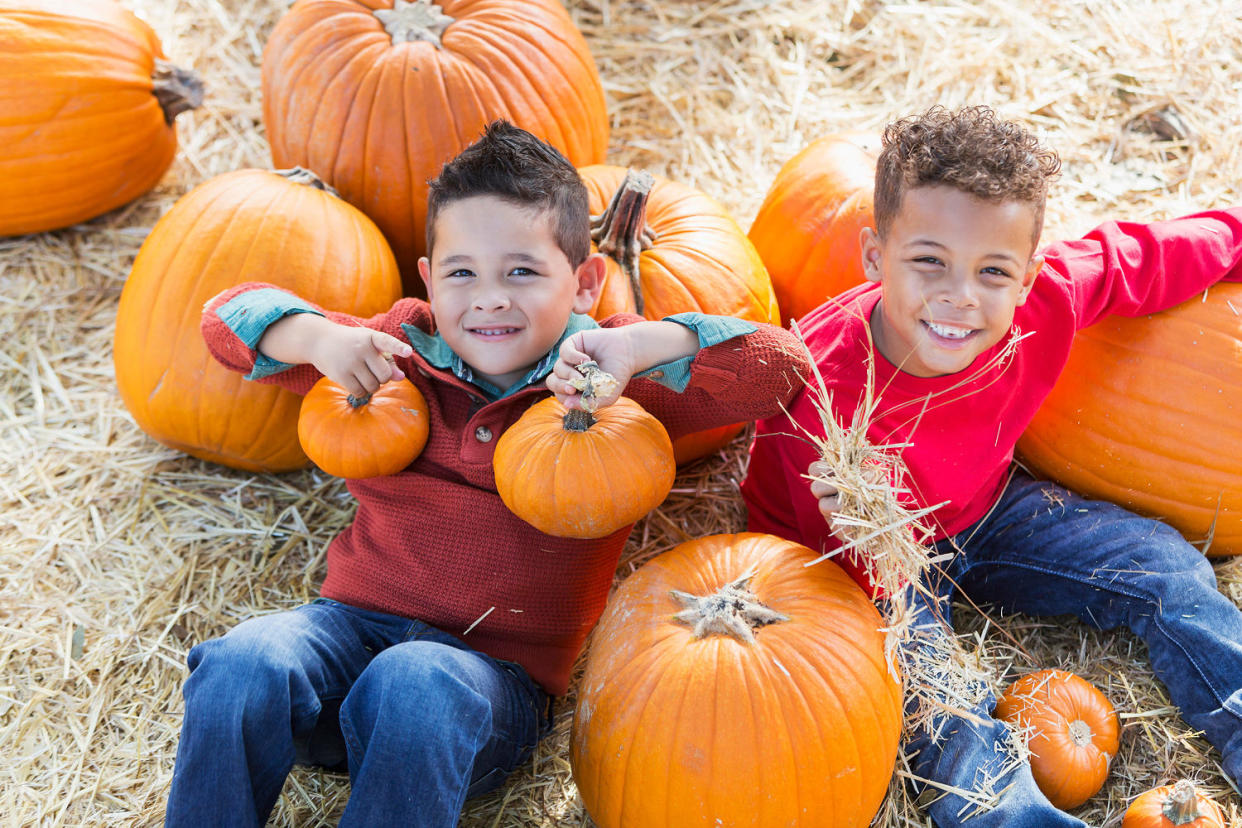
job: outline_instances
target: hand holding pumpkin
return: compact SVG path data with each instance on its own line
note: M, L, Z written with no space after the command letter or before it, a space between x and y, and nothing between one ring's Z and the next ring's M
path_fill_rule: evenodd
M547 386L567 409L582 408L581 374L576 367L588 361L596 362L600 370L617 379L616 387L610 393L596 393L594 408L602 408L615 402L634 374L654 366L694 355L699 347L697 333L675 322L647 321L618 328L599 328L577 332L562 343L557 360L546 382Z
M413 352L410 345L390 335L367 328L342 325L315 314L300 313L283 318L270 326L258 344L258 351L273 359L292 364L310 363L325 376L342 386L352 395L360 397L376 392L385 382L403 379L404 375L393 360L392 354L407 357Z

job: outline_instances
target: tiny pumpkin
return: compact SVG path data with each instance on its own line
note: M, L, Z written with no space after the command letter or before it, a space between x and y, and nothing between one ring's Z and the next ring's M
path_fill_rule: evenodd
M1139 795L1130 805L1123 816L1122 828L1225 828L1225 820L1223 812L1219 805L1196 789L1189 780L1180 780L1175 784L1153 788Z
M1111 760L1117 754L1120 732L1119 721L1113 706L1099 690L1079 676L1061 670L1045 669L1026 675L1013 682L996 704L995 716L1028 734L1032 774L1039 788L1057 808L1076 808L1100 790L1107 777Z
M770 187L748 233L768 269L785 326L793 319L798 319L828 299L864 281L861 259L860 230L873 224L873 196L875 169L880 147L879 137L862 131L826 135L814 141L783 165Z
M680 828L728 825L755 828L862 828L870 823L884 798L894 767L902 724L901 683L887 668L881 616L856 583L833 561L810 564L818 556L808 548L771 534L715 535L685 542L646 563L618 586L595 629L578 692L569 751L573 776L588 812L600 828Z
M542 532L559 537L603 538L637 521L662 502L671 488L676 472L671 442L662 424L637 403L625 397L593 413L582 408L568 409L553 396L532 405L498 440L493 458L496 486L502 500L512 512Z
M298 436L301 447L308 457L325 472L342 478L355 479L394 474L405 468L422 452L428 439L429 419L427 403L421 392L407 379L386 382L376 391L361 398L355 397L343 386L326 377L321 377L303 399L298 417Z

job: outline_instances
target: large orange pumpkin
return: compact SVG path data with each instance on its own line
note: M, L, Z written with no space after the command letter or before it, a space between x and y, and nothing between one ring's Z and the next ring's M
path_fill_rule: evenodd
M1158 787L1140 794L1128 807L1122 819L1122 828L1226 828L1225 817L1220 806L1203 794L1188 780L1181 780L1174 784Z
M264 119L275 165L309 167L377 222L396 252L410 294L424 294L415 263L424 250L427 181L437 176L442 165L479 137L488 122L503 117L555 145L575 166L601 162L607 149L608 129L603 91L589 49L559 0L416 0L321 0L298 0L275 27L261 60Z
M873 195L875 167L880 147L879 137L870 133L849 132L819 137L791 159L779 170L748 232L767 268L775 289L784 324L801 317L830 298L862 282L860 231L873 223Z
M1211 539L1208 555L1242 555L1242 284L1220 283L1206 293L1163 313L1141 318L1110 317L1078 333L1062 376L1018 444L1019 455L1035 471L1087 496L1102 498L1170 523L1193 542Z
M753 245L722 205L713 198L689 186L643 172L615 166L595 165L578 170L589 190L595 248L606 256L606 275L591 315L598 320L619 312L638 313L651 320L686 311L732 316L756 322L779 323L780 317L771 281ZM674 444L679 464L713 453L738 435L744 424L738 424L680 438Z
M89 219L130 201L155 186L170 164L176 151L175 116L201 103L202 85L193 74L165 62L161 46L150 27L113 0L0 0L0 236L46 231Z
M600 828L777 828L843 828L867 826L881 803L893 772L902 722L901 687L886 667L882 618L855 582L831 561L805 566L817 556L810 549L769 534L716 535L686 542L648 562L619 585L594 632L578 691L571 741L572 774L587 810Z
M355 397L344 387L327 377L321 377L301 401L297 429L300 444L308 457L323 471L342 478L357 479L396 474L406 468L423 450L429 435L429 410L423 394L407 379L386 382L376 391L363 397Z
M199 329L203 303L221 291L248 280L267 281L330 309L366 317L385 310L400 297L400 281L392 254L375 224L346 202L323 190L320 181L302 170L279 173L250 169L219 176L188 192L160 219L140 249L119 302L114 343L116 377L123 400L139 426L158 441L204 459L248 470L285 471L307 464L295 433L301 397L274 386L256 384L219 365L208 353Z
M592 414L580 409L568 410L553 396L532 405L499 439L493 457L496 487L502 500L513 513L544 533L560 537L593 538L606 537L641 518L665 499L676 476L671 443L663 425L634 401L624 397Z
M1012 683L996 704L995 717L1027 732L1032 774L1039 788L1056 808L1076 808L1099 791L1107 777L1109 766L1119 747L1120 724L1113 706L1099 690L1079 676L1061 670L1045 669L1024 676Z

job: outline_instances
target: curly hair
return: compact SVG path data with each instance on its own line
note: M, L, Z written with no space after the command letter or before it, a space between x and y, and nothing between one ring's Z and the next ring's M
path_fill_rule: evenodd
M453 202L475 196L490 195L519 206L549 212L555 241L575 268L590 255L589 194L575 168L558 150L529 132L503 120L496 120L487 125L482 136L443 166L439 176L429 182L428 210L426 222L426 248L429 257L434 246L436 221L440 211Z
M954 112L937 105L920 114L888 124L883 134L883 149L877 162L874 198L874 215L878 234L884 238L899 210L906 190L920 186L946 185L988 202L1019 201L1035 205L1035 241L1042 228L1047 185L1060 171L1060 160L1055 152L1040 145L1037 138L1016 122L998 120L993 110L985 106L964 107Z

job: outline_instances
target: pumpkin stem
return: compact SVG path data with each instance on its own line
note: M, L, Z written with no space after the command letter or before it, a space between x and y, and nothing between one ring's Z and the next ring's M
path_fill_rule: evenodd
M373 12L375 17L380 20L394 44L422 41L428 42L438 49L442 48L441 36L447 27L455 22L455 18L444 14L440 7L429 0L396 0L392 9L378 9Z
M640 277L639 260L642 252L651 247L658 236L646 222L646 207L654 181L653 175L645 171L629 169L622 183L613 196L604 213L591 219L591 238L597 245L599 252L612 258L618 262L629 281L637 313L641 315L644 309L644 300Z
M298 166L288 169L276 170L275 173L294 183L305 185L328 193L333 196L340 197L338 191L324 181L311 170Z
M597 421L591 412L584 409L568 409L563 418L563 428L568 431L574 431L583 432L588 430Z
M746 644L753 644L755 640L754 630L771 624L788 621L789 617L762 604L748 588L754 571L722 586L716 593L706 596L697 596L677 590L671 590L670 595L683 605L684 609L673 616L675 620L692 626L696 640L712 634L728 635Z
M569 380L570 384L580 391L582 408L588 412L593 413L598 409L598 398L609 396L615 392L619 383L614 376L600 369L596 362L589 360L574 367L583 377Z
M1199 809L1195 789L1192 783L1184 779L1177 782L1167 797L1162 809L1164 816L1175 826L1190 824L1203 815Z
M176 116L183 112L195 109L202 104L204 93L204 84L195 72L180 68L164 60L156 58L154 62L155 67L152 74L153 92L164 113L165 123L171 127Z
M351 394L347 396L347 401L352 408L356 409L367 405L371 399L372 394L366 394L360 397L357 397Z
M1093 733L1088 723L1080 719L1077 719L1069 723L1068 730L1071 739L1076 746L1083 747L1091 743L1093 737Z

